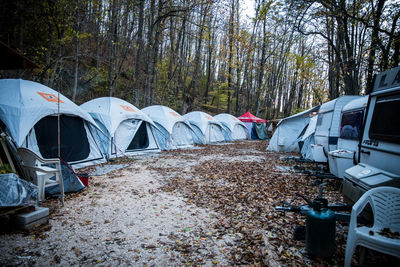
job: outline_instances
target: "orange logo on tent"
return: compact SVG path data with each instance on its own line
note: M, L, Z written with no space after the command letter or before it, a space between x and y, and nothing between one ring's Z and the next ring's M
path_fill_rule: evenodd
M126 111L132 112L136 112L135 111L132 107L123 105L119 105Z
M213 118L209 116L205 116L206 119L209 120L213 120Z
M239 120L233 117L232 118L233 121L237 121Z
M46 100L49 102L55 102L64 103L64 102L58 99L58 97L52 94L44 93L40 92L36 92Z
M168 112L173 116L176 117L180 116L175 112L171 111L172 112Z

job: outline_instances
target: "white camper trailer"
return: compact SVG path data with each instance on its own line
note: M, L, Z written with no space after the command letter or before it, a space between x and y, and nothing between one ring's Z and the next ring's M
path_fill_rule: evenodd
M391 70L383 72L376 76L373 92L370 95L360 149L360 164L346 170L344 175L343 188L343 195L346 202L354 203L369 189L380 186L391 186L400 188L400 88L400 66Z
M315 144L311 146L314 161L324 163L326 163L328 160L327 156L329 151L336 150L337 148L337 144L340 133L340 125L341 113L342 109L346 104L355 99L360 98L360 96L342 96L336 99L335 99L323 104L320 108L318 113L318 117L314 136Z
M341 116L340 135L338 140L337 149L329 152L328 155L330 172L338 178L343 178L345 170L357 164L358 160L358 148L362 132L362 125L368 100L368 96L364 96L353 100L343 107Z

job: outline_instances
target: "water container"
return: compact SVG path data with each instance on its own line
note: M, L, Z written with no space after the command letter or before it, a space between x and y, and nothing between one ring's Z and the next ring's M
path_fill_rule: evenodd
M335 213L332 211L323 207L323 203L319 200L314 200L313 205L313 209L307 212L306 221L306 248L308 253L315 256L322 257L330 257L334 254L335 250Z

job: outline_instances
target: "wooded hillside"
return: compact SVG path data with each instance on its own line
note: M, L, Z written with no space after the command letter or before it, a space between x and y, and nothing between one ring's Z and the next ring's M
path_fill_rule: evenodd
M248 9L254 9L254 18L247 18L243 10L247 2L240 0L34 0L17 1L2 0L0 4L0 40L21 52L41 67L37 69L14 72L1 71L1 78L21 77L39 82L61 92L78 104L100 96L114 96L127 100L139 108L155 104L166 105L183 114L193 110L204 110L212 114L227 112L237 116L249 110L258 116L268 119L286 116L298 111L344 94L366 94L371 88L374 73L399 65L400 55L400 2L384 0L256 0Z

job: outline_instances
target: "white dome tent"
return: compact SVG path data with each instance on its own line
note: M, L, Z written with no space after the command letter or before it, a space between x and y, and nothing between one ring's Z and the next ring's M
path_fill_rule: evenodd
M243 140L247 139L247 132L246 134L247 129L245 125L245 124L235 117L233 115L225 113L222 113L215 116L214 115L214 119L215 119L221 123L223 127L223 133L225 140L226 141Z
M60 154L61 158L75 168L78 168L103 162L106 162L100 148L96 141L97 137L103 134L89 114L64 96L58 94L55 90L36 82L19 79L4 79L0 81L0 119L5 125L7 133L13 138L18 147L25 147L33 151L37 154L44 158L58 158L58 111L60 114Z
M215 119L210 115L204 112L199 111L195 111L186 114L183 116L185 120L189 121L196 135L195 138L195 143L202 144L208 144L218 142L224 142L224 137L222 131L223 125Z
M320 106L317 106L283 119L278 123L277 128L273 135L267 148L267 151L284 152L300 152L299 149L298 142L299 140L306 130L310 121L311 117L315 116L315 114L318 110Z
M312 117L311 117L308 125L303 135L299 138L298 142L301 154L304 159L313 160L311 148L311 144L314 144L314 137L316 126L318 116L316 115Z
M131 104L121 99L113 97L102 97L86 102L80 106L89 113L106 135L99 140L102 145L103 152L110 158L121 156L126 156L149 152L159 152L160 150L154 135L154 129L156 126L150 118L137 108Z
M194 132L189 123L185 121L183 117L172 109L168 107L160 105L154 105L142 109L142 112L149 116L154 122L157 126L159 130L155 131L157 140L160 145L161 149L165 150L178 149L184 148L193 147L194 143L193 136Z

